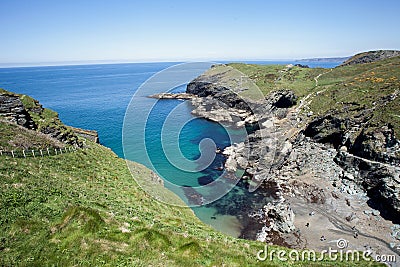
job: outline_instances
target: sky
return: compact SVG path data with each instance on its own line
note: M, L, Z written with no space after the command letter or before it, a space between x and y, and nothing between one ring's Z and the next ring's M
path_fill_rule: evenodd
M279 0L215 1L148 0L144 1L130 0L24 0L0 0L0 64L13 63L69 62L76 61L116 61L125 62L217 60L267 60L346 56L352 55L358 52L381 49L400 49L400 0L336 0L332 1L310 0Z

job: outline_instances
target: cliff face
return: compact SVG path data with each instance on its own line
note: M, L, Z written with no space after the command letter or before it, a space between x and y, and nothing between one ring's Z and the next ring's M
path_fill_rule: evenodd
M335 71L323 70L318 75L317 70L282 69L279 79L275 79L275 87L286 75L290 78L286 84L295 90L275 90L267 94L263 103L240 97L238 93L244 89L233 85L228 80L228 67L221 67L219 72L212 71L207 72L190 83L187 88L187 92L199 96L201 100L191 100L195 108L194 114L215 121L231 122L233 126L245 125L250 129L247 143L234 144L223 151L227 158L225 166L227 171L245 170L245 175L241 178L250 182L249 190L253 190L251 184L261 185L258 190L269 191L272 182L277 190L275 201L260 209L247 211L248 220L242 235L247 238L256 238L262 241L274 242L278 240L294 247L319 247L321 241L315 235L322 232L325 239L327 235L324 229L331 227L342 234L329 234L328 238L337 239L356 231L358 239L359 230L351 225L356 223L367 232L383 232L375 235L388 243L373 241L383 247L397 239L388 239L386 235L393 223L399 223L400 213L400 142L396 136L395 117L384 116L387 107L397 107L397 60L387 65L371 66L376 73L382 67L382 73L390 77L383 90L375 83L366 82L360 85L362 89L370 85L370 91L367 96L374 105L364 104L363 94L353 96L338 100L335 92L342 86L351 93L358 89L359 84L348 82L358 78L349 77L345 70L339 69ZM259 68L254 67L255 73L249 73L258 84L264 84L264 75ZM298 88L304 84L298 82L303 78L305 85L310 84L308 76L314 74L315 85L306 91ZM384 219L372 226L369 222L372 208L374 215ZM313 232L308 228L316 210L315 219L327 222L313 226ZM352 69L353 72L365 73L365 69ZM328 77L320 87L322 74ZM252 68L247 65L239 67L247 71ZM271 71L275 67L265 67L266 71ZM331 79L342 81L341 83L332 83ZM339 110L334 107L339 104L344 106ZM323 106L334 101L335 105ZM361 239L354 242L361 246ZM386 57L378 53L377 58ZM301 71L307 74L298 75Z
M400 56L400 51L396 50L381 50L377 51L372 51L360 53L353 56L345 61L341 66L355 65L358 64L369 63L378 61L398 56Z
M30 129L34 129L37 127L30 115L25 109L23 104L20 99L16 96L3 93L4 94L0 94L0 117L1 117L9 121Z
M37 100L35 100L25 95L14 94L1 89L0 94L0 118L19 125L31 130L39 132L57 140L63 143L79 147L83 147L83 141L77 135L90 139L94 141L98 142L98 137L97 132L84 130L65 126L60 120L57 113L48 109L44 109Z

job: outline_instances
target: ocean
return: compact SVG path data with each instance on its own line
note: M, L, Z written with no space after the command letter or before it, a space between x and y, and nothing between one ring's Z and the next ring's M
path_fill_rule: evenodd
M224 127L216 123L194 117L191 113L192 107L188 101L176 100L165 100L159 101L147 98L156 87L174 92L185 92L186 83L207 69L212 63L201 63L187 73L176 71L172 77L172 84L164 84L156 79L155 74L167 68L174 70L175 62L165 62L161 63L139 63L34 67L0 68L0 87L16 93L29 95L38 100L45 107L56 111L63 122L71 126L98 131L101 144L111 148L118 156L141 163L156 171L165 181L166 187L171 189L190 205L193 200L187 197L197 188L217 180L223 175L224 156L216 154L204 168L200 168L202 157L202 146L209 144L209 149L224 148L233 142L244 140L246 133ZM261 205L270 199L268 195L248 192L244 183L240 180L226 195L221 194L219 199L214 202L192 208L196 215L204 222L225 233L239 237L242 227L239 209L245 209L249 199ZM301 64L331 68L336 66L340 63L301 62ZM268 64L285 64L297 62L256 61L247 63ZM188 159L187 165L181 167L182 159ZM142 114L151 106L145 119ZM166 121L170 122L169 128L163 126ZM174 185L184 186L184 190L174 187ZM185 79L179 79L185 74ZM144 135L137 135L140 131ZM202 142L207 139L211 142ZM177 148L172 146L178 144Z

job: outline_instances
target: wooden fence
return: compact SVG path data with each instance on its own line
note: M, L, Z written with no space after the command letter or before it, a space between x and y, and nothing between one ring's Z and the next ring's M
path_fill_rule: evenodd
M52 156L69 153L74 152L78 149L74 147L65 147L63 148L49 148L38 150L16 150L8 151L0 150L0 156L6 156L14 158L20 158L35 157L33 158L39 157Z

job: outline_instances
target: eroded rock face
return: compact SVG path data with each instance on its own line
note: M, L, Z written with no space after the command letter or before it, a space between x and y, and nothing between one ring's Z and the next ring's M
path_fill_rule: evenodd
M332 115L329 115L317 118L310 123L308 125L304 131L304 134L309 137L312 137L316 142L325 143L330 143L337 147L342 144L346 128L347 123L346 119L339 118Z
M24 106L19 97L13 95L3 94L0 93L0 118L4 118L4 119L30 129L37 129L36 125L29 114L26 110Z
M271 102L274 107L279 108L289 108L297 104L297 97L292 90L281 90L277 91L276 91L271 95L267 98Z
M291 231L295 230L294 221L295 216L290 206L283 202L273 203L270 202L262 208L265 215L266 221L270 220L270 225L271 229L282 232L286 233L290 233Z
M200 97L205 97L212 96L213 99L221 102L225 104L229 107L249 111L250 109L246 102L239 96L233 91L226 87L212 83L212 81L205 81L202 77L191 82L187 85L186 93L196 95Z
M336 163L345 170L347 174L343 178L355 183L365 190L370 199L370 204L381 211L382 216L397 223L400 223L400 167L387 164L375 161L368 160L351 154L344 151L340 151L335 158Z
M254 219L263 226L261 230L257 234L257 240L259 241L266 242L271 234L274 232L289 233L295 230L294 221L295 216L294 213L288 204L289 203L279 201L277 202L270 202L265 205L261 210L257 211L250 215Z
M382 162L385 163L400 164L400 142L395 137L393 128L389 125L385 125L378 128L371 128L367 130L363 130L357 137L351 147L349 151L353 154L364 158Z
M396 50L380 50L376 51L372 51L360 53L350 58L344 62L341 66L353 65L358 64L369 63L393 57L398 56L400 55L400 51Z
M32 130L38 131L62 142L79 147L83 145L82 141L78 138L72 130L66 126L58 119L58 114L54 115L52 122L47 125L40 125L40 122L45 120L43 113L44 109L37 100L31 99L32 103L31 107L26 108L21 100L23 96L7 92L5 93L0 93L0 117L6 120ZM36 122L33 118L37 117Z

